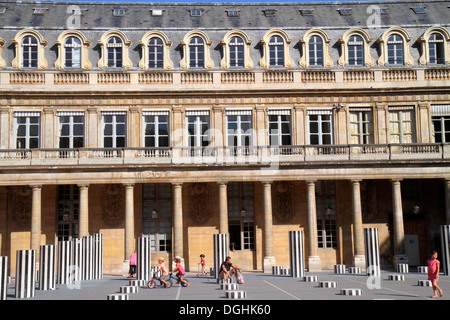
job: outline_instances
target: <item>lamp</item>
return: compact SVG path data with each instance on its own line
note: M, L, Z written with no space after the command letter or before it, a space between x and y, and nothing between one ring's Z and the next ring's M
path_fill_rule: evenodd
M153 219L157 219L158 217L158 211L157 213L156 209L153 209L152 213L152 217Z
M240 212L241 218L245 218L247 211L243 206Z

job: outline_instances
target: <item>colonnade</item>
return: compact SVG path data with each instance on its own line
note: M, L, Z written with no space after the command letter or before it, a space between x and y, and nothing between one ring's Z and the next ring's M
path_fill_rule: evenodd
M309 271L321 270L320 257L318 253L315 180L306 181L307 187L307 214L308 218L307 231L308 255L307 259ZM263 237L263 262L264 272L272 272L272 266L276 265L273 244L272 199L272 182L263 180L264 214ZM353 236L354 253L353 262L354 266L365 268L364 243L361 202L360 180L351 180L352 190ZM403 215L401 189L401 180L392 180L393 226L394 264L405 262ZM183 221L182 198L182 183L173 183L173 213L174 241L173 250L174 256L183 256ZM124 261L135 251L134 224L134 183L125 183L125 244ZM41 232L41 199L42 185L32 185L32 203L31 226L31 248L39 252ZM78 185L80 192L79 237L89 236L88 197L89 185L85 184ZM228 233L228 225L227 182L218 182L219 192L219 233ZM446 210L446 223L450 225L450 180L445 180Z

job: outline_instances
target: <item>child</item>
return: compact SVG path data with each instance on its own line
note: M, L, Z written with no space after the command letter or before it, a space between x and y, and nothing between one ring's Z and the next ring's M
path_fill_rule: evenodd
M168 287L166 280L168 276L169 275L168 270L164 263L165 259L163 257L159 257L158 260L158 262L160 265L159 269L155 272L157 273L161 271L162 271L161 278L160 276L160 281L164 283L166 288Z
M177 277L179 277L181 283L185 285L187 287L191 284L183 279L185 275L185 271L181 264L181 258L178 256L175 257L176 266L173 272L177 272Z
M205 256L206 255L202 254L200 256L201 260L200 265L201 263L201 271L202 275L207 275L206 271L205 270L205 264L206 266L205 259L204 260Z
M434 295L432 298L438 298L436 290L437 292L438 290L441 297L443 296L443 292L438 285L439 278L440 264L439 260L436 259L438 255L436 250L432 251L430 259L427 260L428 266L428 280L432 281L432 284Z
M136 277L136 267L137 263L136 256L136 252L135 252L131 254L130 259L130 265L129 274L128 278L135 277Z

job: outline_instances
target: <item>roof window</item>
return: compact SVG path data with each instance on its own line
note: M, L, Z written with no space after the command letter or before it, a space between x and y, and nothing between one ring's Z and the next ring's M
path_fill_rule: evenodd
M150 11L152 16L163 16L163 14L164 10L160 9L151 9Z
M33 8L33 15L45 15L45 14L48 10L48 8Z
M277 10L273 9L265 9L267 10L263 10L265 16L267 17L271 17L276 16Z
M197 17L202 16L202 10L200 9L194 9L190 10L190 15L193 16Z
M240 11L238 10L227 10L226 13L227 11L227 16L230 17L239 17L239 15Z
M426 14L426 10L425 7L413 7L411 8L415 14Z
M0 14L4 14L6 10L6 7L0 7Z
M312 16L314 12L314 9L300 9L299 11L302 16Z
M349 8L340 8L342 9L337 9L337 11L338 11L340 15L351 15L352 13L351 9Z
M123 8L114 8L113 11L113 16L124 16L127 9Z

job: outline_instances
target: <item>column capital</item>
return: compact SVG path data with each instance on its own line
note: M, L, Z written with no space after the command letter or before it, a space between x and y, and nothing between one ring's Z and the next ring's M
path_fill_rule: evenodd
M227 185L228 183L228 181L217 181L217 183L219 186L222 185Z
M391 179L391 182L394 184L399 183L404 179L399 178L401 179Z
M85 189L89 188L89 184L78 184L77 186L81 189Z
M133 183L124 183L123 186L124 184L125 188L129 189L130 188L134 188L135 184Z
M28 186L32 189L42 189L42 185L38 184L33 184Z
M175 182L177 183L172 183L172 186L175 187L182 187L183 183L181 182Z

